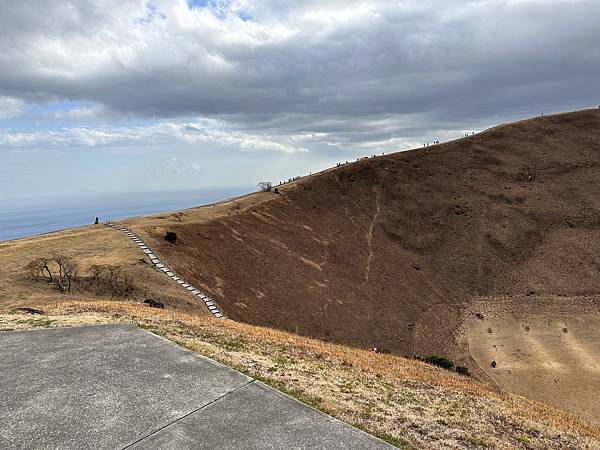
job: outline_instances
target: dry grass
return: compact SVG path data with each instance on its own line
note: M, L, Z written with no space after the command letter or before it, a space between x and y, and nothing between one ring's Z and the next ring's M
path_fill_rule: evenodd
M471 379L406 358L345 347L266 328L196 316L171 310L154 310L132 302L70 302L51 308L42 316L15 314L0 315L0 328L5 329L75 325L121 321L133 322L171 340L262 380L349 423L354 424L399 446L426 448L597 448L600 444L600 429L568 413L514 395L499 393Z
M18 240L0 242L0 258L3 267L0 273L0 311L8 311L21 306L45 307L68 301L106 300L106 297L99 297L77 288L70 294L61 293L51 285L30 279L24 266L37 257L45 257L60 254L73 257L80 267L80 273L84 276L92 265L119 265L124 273L133 278L136 289L132 300L139 301L149 297L159 300L173 308L207 314L206 308L190 293L171 281L163 274L152 267L148 258L137 247L134 243L118 232L103 226L90 226Z

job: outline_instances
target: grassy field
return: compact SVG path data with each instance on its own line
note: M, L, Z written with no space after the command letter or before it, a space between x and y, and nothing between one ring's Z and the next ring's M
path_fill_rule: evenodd
M24 266L36 258L58 255L65 255L73 258L79 265L79 278L83 279L88 276L90 267L94 265L115 265L120 267L124 274L133 279L134 287L129 300L140 302L149 297L162 302L168 307L200 314L208 314L206 308L184 289L169 280L160 272L152 267L150 262L134 243L117 231L98 225L69 230L13 241L0 242L0 259L2 266L0 273L0 311L8 311L18 307L45 307L73 300L88 301L105 300L111 297L111 293L90 292L82 283L75 283L73 290L70 294L62 293L49 283L32 280Z

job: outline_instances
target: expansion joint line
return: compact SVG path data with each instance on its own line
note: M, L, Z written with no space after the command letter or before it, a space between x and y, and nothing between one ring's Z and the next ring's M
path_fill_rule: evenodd
M200 411L219 401L224 398L244 388L255 381L254 378L240 386L224 394L194 410L172 421L144 436L122 448L121 450L127 449L156 434L170 426L182 420L187 417Z
M111 222L107 222L106 226L122 232L135 243L146 255L154 266L165 274L172 280L180 285L187 290L193 295L203 301L206 306L209 310L216 318L225 319L227 318L213 299L182 278L166 264L158 258L153 250L135 233L128 228L118 223Z

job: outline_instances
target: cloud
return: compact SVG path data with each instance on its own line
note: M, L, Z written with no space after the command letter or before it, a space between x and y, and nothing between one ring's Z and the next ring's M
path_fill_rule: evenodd
M174 143L193 144L211 144L219 146L235 146L244 151L267 150L288 153L303 152L308 150L301 145L306 138L301 136L272 136L264 134L252 134L229 128L227 124L216 120L207 119L202 121L185 123L165 122L151 125L132 127L74 127L57 130L50 130L26 132L16 132L8 130L0 130L0 147L17 149L22 148L61 147L91 147L95 148L118 147L133 147L153 145L170 145Z
M85 120L97 114L160 120L163 125L141 129L77 129L3 136L2 145L21 145L25 142L46 139L53 145L73 141L95 146L169 136L186 141L195 139L237 145L246 150L299 151L306 142L320 142L334 146L387 147L403 142L419 142L426 136L445 134L518 115L597 104L597 75L600 71L600 35L597 31L600 3L594 0L479 0L331 1L251 0L211 1L157 0L109 0L102 2L35 1L4 0L0 5L0 95L21 102L81 101L99 105L62 114L67 119ZM186 129L178 121L189 116L214 119L211 131ZM0 114L6 108L0 99Z
M73 120L77 121L93 119L98 119L110 116L110 112L102 105L93 105L89 106L81 106L65 110L55 111L48 114L49 117L56 120Z
M23 100L17 98L4 96L0 96L0 119L10 118L19 116L23 113L24 105Z

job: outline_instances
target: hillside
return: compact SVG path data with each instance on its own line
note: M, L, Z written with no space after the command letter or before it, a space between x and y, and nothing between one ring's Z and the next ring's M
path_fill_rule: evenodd
M206 308L197 302L196 298L154 269L145 256L129 239L104 226L100 225L84 227L10 241L0 242L0 258L2 262L0 273L0 312L6 312L21 307L45 308L68 300L95 301L110 298L124 298L140 302L147 298L153 298L163 303L166 307L200 314L208 314ZM63 255L74 259L79 267L78 279L70 293L63 293L56 289L53 285L42 280L33 280L27 270L26 265L37 258L48 258L57 255ZM131 280L131 291L125 295L105 286L101 290L96 283L91 283L90 272L92 266L113 267Z
M511 371L518 358L508 351L498 357L498 371L488 370L492 342L474 358L468 346L483 342L490 327L471 327L466 319L495 320L493 314L512 314L513 322L536 317L519 317L519 305L546 304L545 312L561 331L563 319L579 320L577 311L584 310L597 315L595 304L600 287L599 263L600 191L600 109L541 117L496 127L479 134L440 145L364 160L303 179L280 189L281 194L263 194L218 206L220 212L208 216L205 209L188 211L181 224L168 216L129 221L177 271L209 292L232 319L287 330L308 336L364 348L375 347L399 354L442 354L465 364L481 378L513 391L499 374L501 370ZM596 370L600 357L598 327L583 325L578 335L562 332L572 340L534 355L551 381L560 368L562 377ZM579 411L577 406L563 403L573 392L551 391L554 403ZM178 242L173 246L162 239L166 230L177 232ZM566 349L574 353L576 361L559 361ZM474 305L493 305L488 314L472 309ZM574 306L566 313L560 308L565 301ZM597 384L581 387L597 393ZM591 418L599 412L587 410L582 413Z
M198 300L151 265L139 248L119 232L100 225L0 243L0 329L131 321L265 380L349 422L357 424L396 443L420 447L435 442L438 448L518 447L527 448L596 448L599 435L597 423L600 355L600 301L597 269L598 163L600 111L592 110L533 119L495 128L475 136L432 147L364 160L320 173L280 187L281 194L259 193L184 211L183 215L163 214L124 221L142 235L157 253L180 273L213 296L235 322L212 319ZM31 260L59 254L71 257L79 264L78 280L72 292L59 292L50 282L32 279L26 267ZM474 376L467 378L405 358L350 348L373 348L398 354L445 355L458 364L466 365ZM133 281L127 296L95 284L92 268L96 266L115 267ZM164 311L141 304L148 297L165 304ZM168 244L163 238L165 231L177 231L177 244ZM40 314L26 315L19 307L41 308ZM318 341L271 329L282 329L322 339ZM519 395L554 405L571 413L524 399Z

